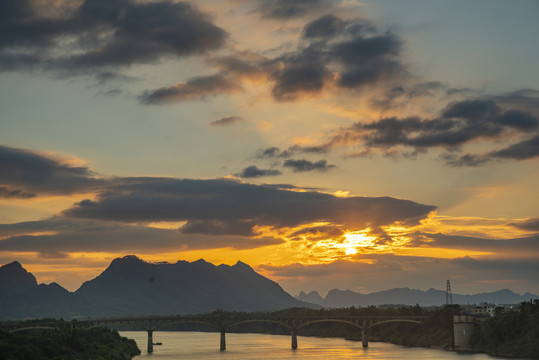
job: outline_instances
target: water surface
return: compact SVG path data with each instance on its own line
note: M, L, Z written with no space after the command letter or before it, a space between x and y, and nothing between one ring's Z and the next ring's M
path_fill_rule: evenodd
M482 354L461 354L454 352L421 348L406 347L385 343L371 342L368 349L363 349L360 342L334 338L298 337L298 350L291 350L291 337L282 335L249 334L226 333L227 351L219 351L220 333L192 332L153 332L154 342L163 342L162 346L154 346L154 353L146 354L147 340L147 333L139 331L124 331L120 334L136 341L142 352L141 356L134 359L150 358L156 360L198 359L241 360L253 359L260 360L285 359L304 360L351 359L378 360L430 360L434 359L447 360L504 360L508 358L494 357Z

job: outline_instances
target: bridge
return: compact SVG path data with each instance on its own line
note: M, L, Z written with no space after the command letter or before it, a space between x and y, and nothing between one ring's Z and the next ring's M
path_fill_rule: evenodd
M402 322L420 324L427 316L276 316L272 314L250 314L242 313L232 314L216 312L211 314L197 315L157 316L110 318L106 318L86 320L75 320L65 323L54 322L48 323L40 322L33 325L26 322L20 327L9 329L11 333L30 329L43 328L57 328L61 326L80 327L93 327L97 326L108 327L116 327L121 326L146 331L148 335L147 346L147 352L151 354L154 350L153 331L169 328L173 325L182 324L197 324L204 325L210 331L220 332L220 350L226 350L226 331L242 325L253 323L266 323L279 325L288 330L291 336L291 346L294 350L298 348L297 331L314 324L329 323L340 323L349 325L361 331L362 337L362 344L363 348L368 348L368 333L371 328L387 323Z

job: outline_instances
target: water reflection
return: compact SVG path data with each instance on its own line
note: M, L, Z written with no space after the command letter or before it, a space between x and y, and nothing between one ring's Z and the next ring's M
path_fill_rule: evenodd
M382 360L420 360L424 359L457 360L504 360L504 358L496 358L481 354L469 354L463 355L456 353L430 349L405 347L384 343L371 342L369 349L363 349L361 342L349 341L343 339L333 338L298 337L298 350L291 350L291 336L255 334L227 334L227 351L219 351L220 333L190 332L154 332L154 342L163 342L162 346L155 346L153 354L146 354L147 338L147 332L133 332L121 332L122 335L135 340L143 352L141 356L134 359L151 358L155 360L198 359L240 360L253 359L262 360L283 359L306 360L349 359Z

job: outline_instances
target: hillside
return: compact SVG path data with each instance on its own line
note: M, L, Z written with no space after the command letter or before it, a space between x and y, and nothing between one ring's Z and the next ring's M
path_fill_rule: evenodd
M233 311L258 311L275 310L299 306L315 306L298 300L285 292L277 283L258 274L247 264L239 262L233 266L223 265L216 266L203 260L193 262L179 261L173 264L167 263L154 264L145 262L135 256L126 256L112 261L108 268L96 278L86 282L76 292L70 292L55 283L38 285L34 276L23 268L17 261L0 267L0 320L50 317L67 319L78 318L133 315L183 314L209 312L218 309Z

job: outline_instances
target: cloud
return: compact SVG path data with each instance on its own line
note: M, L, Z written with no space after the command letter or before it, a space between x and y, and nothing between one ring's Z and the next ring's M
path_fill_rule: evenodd
M257 167L253 165L251 165L244 169L243 169L241 173L236 174L234 175L243 178L255 178L267 176L277 176L282 174L279 170L271 169L260 169Z
M321 93L327 83L331 78L331 74L323 63L316 61L314 57L309 59L288 60L286 66L281 70L274 73L272 78L275 83L272 92L274 98L279 101L293 101L297 100L304 95L311 95Z
M426 81L411 83L404 82L385 91L384 91L383 95L373 97L370 101L375 108L386 110L401 108L406 106L413 100L424 98L445 98L457 95L471 95L475 92L467 88L453 88L446 84L439 81Z
M236 116L229 116L231 117L226 117L216 120L213 121L209 124L212 126L226 126L235 124L241 122L245 121L242 117Z
M256 224L252 221L230 221L226 222L214 220L191 220L181 227L180 231L185 234L193 233L197 234L218 235L235 235L248 236L250 237L260 235L253 230Z
M230 93L239 90L240 86L236 84L233 80L219 74L208 76L204 76L192 78L184 83L179 83L173 86L160 88L152 91L145 91L138 99L144 104L160 104L173 102L177 102L202 99L209 96L216 96L222 93Z
M337 239L341 237L345 234L345 230L341 226L335 225L322 225L320 226L314 226L306 227L300 230L296 231L289 235L289 240L299 240L305 238L311 241L315 241L321 239L326 239L330 238L333 239Z
M366 85L374 85L381 81L393 81L405 76L406 72L399 60L402 42L398 36L390 32L379 33L375 27L367 21L359 19L345 20L334 15L326 15L307 23L304 27L300 44L296 50L273 59L280 67L271 75L274 82L272 94L277 101L292 101L308 96L317 95L327 88L334 87L350 90L359 89Z
M292 168L294 172L300 172L315 171L313 170L324 172L328 170L336 167L335 165L327 164L327 160L321 160L314 162L309 161L304 159L297 160L289 159L284 162L283 166Z
M490 252L505 257L514 256L522 258L529 257L535 257L539 256L539 236L535 235L527 237L503 239L487 239L478 237L437 234L417 233L413 235L414 239L410 245L413 246L422 246L427 245L433 247L452 249L460 249L474 251Z
M286 158L291 156L292 154L290 151L286 150L282 151L277 147L270 147L268 148L259 150L257 153L256 157L261 159L268 158Z
M362 147L357 154L371 154L376 150L388 154L398 154L408 157L423 153L432 148L440 148L451 151L441 156L449 166L481 166L497 158L527 159L539 156L539 117L527 111L502 108L491 99L472 99L449 103L440 113L438 117L429 118L411 117L402 118L388 117L369 123L359 122L341 129L324 143L308 147L296 147L295 152L318 152L329 151L338 147ZM461 156L455 153L464 145L475 142L494 141L507 141L512 138L526 139L506 148L481 154L469 153Z
M515 222L510 223L509 225L520 229L532 231L538 231L539 233L539 218L531 218L533 219L528 219L523 221Z
M36 195L35 193L29 192L22 190L14 190L7 186L0 186L0 198L15 198L26 199L35 197Z
M232 50L232 55L206 57L208 62L220 71L214 75L193 78L184 83L145 92L139 99L145 104L192 100L208 95L213 96L219 93L227 93L240 90L243 82L251 82L257 85L270 84L272 97L279 102L291 102L322 94L327 90L358 90L367 85L375 85L392 81L407 76L404 68L399 60L402 42L398 36L390 32L380 32L370 23L361 19L346 20L333 15L325 15L306 24L295 47L284 47L275 56L261 55L251 51ZM318 2L308 1L264 2L265 6L287 10L298 9L307 4L311 7Z
M460 167L464 166L477 167L482 166L491 161L493 159L480 155L467 154L460 156L453 154L449 153L442 156L445 161L447 165L454 167Z
M327 14L309 23L304 26L302 36L307 39L326 38L331 38L335 36L339 35L345 31L346 27L350 25L350 22L332 14Z
M529 139L509 146L509 147L491 153L490 155L493 157L522 160L534 158L539 156L539 134Z
M37 67L41 69L77 73L85 69L109 67L125 67L135 64L152 63L166 56L185 56L204 53L222 47L227 37L226 32L212 23L212 19L190 3L165 1L143 2L128 0L83 0L79 6L63 2L48 5L55 7L54 12L62 14L62 16L44 16L42 11L31 0L18 0L15 6L11 0L1 0L0 70L24 69L30 67Z
M131 223L161 221L175 221L208 220L224 222L253 221L260 226L289 227L321 221L345 225L351 228L363 228L370 225L377 226L398 221L405 223L415 223L429 214L435 207L388 197L371 198L367 197L353 197L343 198L314 191L298 191L292 186L248 184L228 179L200 180L165 178L123 178L118 180L94 200L84 200L63 212L66 216L84 219L99 219Z
M226 56L217 56L209 58L208 61L219 69L224 73L231 74L243 79L252 80L266 79L277 67L270 58L253 52L243 50L245 51L236 51L234 54Z
M282 52L274 57L264 56L248 51L238 51L232 55L210 58L210 63L216 66L224 74L242 81L256 81L270 84L272 97L279 102L291 102L318 95L337 89L351 91L361 89L365 86L395 81L408 75L399 59L401 52L402 42L399 37L391 32L381 32L368 21L361 19L345 19L332 15L324 15L310 22L305 25L295 48ZM296 9L308 3L312 8L317 2L309 1L264 2L269 8Z
M302 17L313 11L326 8L332 3L328 0L257 0L257 11L261 13L263 17L279 19L288 19Z
M297 263L283 266L265 264L258 267L278 280L282 287L306 290L316 289L321 293L335 288L350 289L364 293L385 290L392 288L402 288L404 283L407 287L426 290L430 288L445 290L445 280L450 276L454 293L464 294L477 292L478 287L494 291L507 287L507 283L511 283L511 288L515 291L526 292L537 288L537 282L535 276L539 270L537 261L530 259L473 259L469 257L450 259L441 259L429 257L399 256L387 254L376 254L372 255L362 255L362 261L340 260L325 264L315 264L309 265Z
M241 235L236 231L209 231L201 232L189 226L181 231L165 229L160 229L139 225L128 225L105 221L69 219L60 217L41 221L4 225L0 225L0 232L4 234L9 233L14 234L0 241L0 251L33 252L40 253L42 257L65 257L67 253L76 252L116 252L123 253L135 251L156 252L222 248L249 249L282 243L281 239L266 237L255 238L253 233L246 231ZM55 230L50 234L32 234L39 228L46 230ZM25 233L30 233L30 235L20 235ZM230 236L230 232L236 233Z
M87 167L70 165L32 151L0 146L0 186L11 194L69 194L95 192L98 198L85 200L64 211L65 216L83 219L108 220L129 223L141 223L157 221L214 221L214 224L255 223L260 226L287 227L321 221L326 221L355 228L390 224L396 221L413 223L428 215L435 207L389 197L370 198L366 197L353 197L343 198L308 189L300 189L290 185L255 185L229 179L200 180L157 177L98 177ZM315 169L330 168L324 161L310 164L296 165L298 169L306 169L309 165Z
M0 197L7 197L29 198L44 194L64 195L91 191L105 185L106 181L88 168L83 166L73 166L69 164L30 150L20 149L0 145Z

